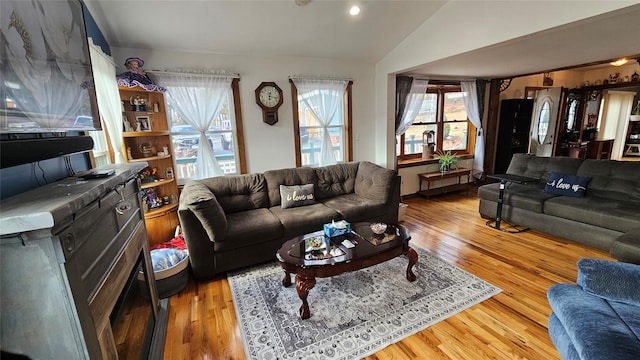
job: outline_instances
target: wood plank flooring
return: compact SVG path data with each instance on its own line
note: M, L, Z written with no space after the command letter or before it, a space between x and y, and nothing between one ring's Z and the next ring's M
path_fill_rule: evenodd
M380 351L366 359L457 359L560 359L547 333L547 321L550 310L545 293L551 284L563 282L574 283L577 275L576 262L583 257L611 259L606 252L586 247L570 241L535 231L513 234L498 231L485 226L485 220L479 217L477 191L473 187L467 196L463 193L433 197L429 200L413 198L403 200L409 205L403 224L411 230L412 244L428 250L445 260L501 288L503 292L487 300ZM168 331L164 354L164 359L246 359L229 288L226 278L221 277L205 283L190 281L186 289L171 298Z

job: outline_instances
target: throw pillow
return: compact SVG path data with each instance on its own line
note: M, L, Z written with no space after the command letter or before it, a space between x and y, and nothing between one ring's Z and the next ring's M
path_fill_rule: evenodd
M281 205L283 209L307 205L313 204L315 203L314 184L307 184L305 185L296 185L290 186L280 185Z
M592 177L586 177L567 174L563 174L552 171L546 184L544 191L546 193L558 195L577 197L584 197L586 193L586 188Z

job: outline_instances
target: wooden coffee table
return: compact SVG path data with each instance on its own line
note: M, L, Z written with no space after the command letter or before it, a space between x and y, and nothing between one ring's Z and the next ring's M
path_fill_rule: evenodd
M406 271L406 279L411 282L417 279L411 268L417 263L418 255L409 245L410 236L408 230L402 225L389 225L385 234L375 235L370 228L370 223L357 223L352 225L352 233L338 237L328 238L320 231L297 237L288 241L277 251L276 256L285 273L282 283L286 288L292 284L290 274L296 274L296 290L302 302L299 312L302 319L310 318L310 311L307 299L310 290L315 286L316 278L329 277L358 270L387 261L403 254L407 256L409 261ZM313 238L320 240L323 245L314 248L310 245ZM343 244L344 239L353 243L355 247L349 248Z

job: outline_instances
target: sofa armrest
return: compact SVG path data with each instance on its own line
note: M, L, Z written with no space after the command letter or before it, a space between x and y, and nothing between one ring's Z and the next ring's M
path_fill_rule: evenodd
M577 284L586 292L610 301L615 301L640 306L640 265L590 258L583 258L578 261L578 275Z
M397 175L395 171L380 166L367 161L361 161L358 166L354 188L354 192L358 195L371 200L386 204L394 198L393 194L395 190L395 183ZM396 202L395 207L399 206Z
M193 180L185 185L180 196L179 213L189 211L198 221L208 236L211 242L223 241L226 237L228 226L225 212L210 189L202 183ZM192 220L189 224L182 225L186 240L188 236L189 230L184 227L197 226Z
M610 255L620 261L636 264L640 264L640 227L631 230L615 239L609 251Z

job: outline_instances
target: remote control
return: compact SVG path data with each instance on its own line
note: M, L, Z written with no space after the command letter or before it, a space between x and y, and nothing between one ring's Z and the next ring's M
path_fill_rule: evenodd
M352 248L356 246L350 241L351 240L346 239L342 241L342 245L343 245L347 248Z

